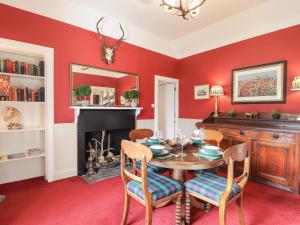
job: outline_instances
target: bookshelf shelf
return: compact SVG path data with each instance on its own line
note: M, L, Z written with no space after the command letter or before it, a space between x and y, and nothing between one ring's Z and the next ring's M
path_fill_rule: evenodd
M25 101L0 101L0 103L5 103L14 104L12 103L21 104L42 104L42 105L46 103L44 102L39 102Z
M42 127L27 127L27 128L15 130L1 129L0 128L0 133L14 133L21 132L36 131L43 131L46 129Z
M18 161L32 159L37 158L41 158L47 156L44 154L41 154L37 155L30 155L32 156L26 155L25 157L12 159L8 159L0 160L0 163L4 163Z
M6 75L11 77L14 78L28 79L32 79L44 81L45 79L45 77L37 76L28 75L24 74L16 74L12 73L0 72L0 74Z

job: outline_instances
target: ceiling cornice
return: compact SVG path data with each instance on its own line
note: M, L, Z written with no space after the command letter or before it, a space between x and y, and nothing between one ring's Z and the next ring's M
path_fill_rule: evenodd
M295 25L300 24L300 16L299 12L300 4L300 0L269 0L269 1L235 15L226 18L221 21L187 35L174 41L170 41L159 37L158 35L152 34L133 25L128 23L124 24L126 28L128 35L126 42L172 57L179 59L220 47L240 41L268 33ZM8 5L28 11L76 26L95 32L95 25L100 16L106 16L105 7L100 10L92 10L66 0L37 1L35 0L0 0L0 2ZM114 38L118 38L120 34L119 27L115 26L119 18L111 18L108 22L112 22L112 26L107 25L105 34Z

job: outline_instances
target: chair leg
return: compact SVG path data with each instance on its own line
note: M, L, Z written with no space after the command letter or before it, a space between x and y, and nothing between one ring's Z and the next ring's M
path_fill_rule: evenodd
M186 203L186 207L185 218L185 223L188 225L190 223L190 219L191 203L191 199L189 194L187 192L186 194L186 201L185 199Z
M224 204L220 204L219 209L219 225L226 225L226 203L222 203Z
M181 204L182 196L181 194L179 195L178 196L176 200L176 225L181 225L182 217L182 208Z
M242 194L236 201L236 202L238 209L239 219L240 225L244 225L245 224L244 219L243 211L242 206Z
M125 192L124 208L122 220L121 225L126 225L127 220L128 216L128 214L130 206L130 196Z
M146 216L145 225L152 225L152 215L153 209L152 205L148 204L147 203L145 210L146 208Z

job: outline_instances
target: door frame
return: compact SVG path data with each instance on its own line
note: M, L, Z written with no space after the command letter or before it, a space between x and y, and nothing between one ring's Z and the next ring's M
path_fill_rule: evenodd
M166 76L155 75L154 90L154 131L157 131L158 129L158 89L159 81L165 81L170 83L174 83L176 88L175 93L175 134L177 133L178 126L178 122L179 104L179 80L175 78L165 77Z

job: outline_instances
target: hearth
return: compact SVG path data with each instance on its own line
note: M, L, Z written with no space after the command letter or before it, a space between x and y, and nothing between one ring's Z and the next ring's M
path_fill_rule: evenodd
M83 175L88 172L92 174L93 171L89 168L108 168L118 164L122 139L128 139L129 131L135 128L135 110L127 109L129 110L111 110L107 109L103 110L101 109L97 110L93 109L82 109L78 117L77 127L78 133L78 175ZM94 155L89 155L91 150ZM86 163L90 160L90 164ZM90 158L88 157L94 157L94 159ZM97 149L99 150L93 153ZM97 160L95 160L97 156Z

